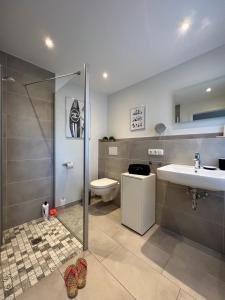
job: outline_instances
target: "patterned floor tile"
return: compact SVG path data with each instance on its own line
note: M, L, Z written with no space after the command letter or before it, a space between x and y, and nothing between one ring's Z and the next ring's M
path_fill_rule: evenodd
M54 270L73 256L80 253L83 245L69 232L59 220L55 218L50 221L44 221L41 219L36 220L5 230L3 239L5 243L0 250L0 300L14 299L24 292L24 291L37 283L38 281L52 273ZM32 241L38 238L38 243L33 245Z

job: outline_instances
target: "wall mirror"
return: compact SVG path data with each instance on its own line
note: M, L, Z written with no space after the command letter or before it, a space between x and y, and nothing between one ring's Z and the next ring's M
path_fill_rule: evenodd
M180 123L191 122L213 118L225 117L225 76L223 76L218 78L191 86L174 91L173 97L174 113L173 119L175 123Z

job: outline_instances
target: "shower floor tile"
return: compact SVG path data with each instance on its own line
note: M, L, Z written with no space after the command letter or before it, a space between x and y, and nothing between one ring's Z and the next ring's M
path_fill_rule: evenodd
M4 231L4 244L0 250L0 300L5 299L14 299L30 287L34 285L43 278L47 276L73 256L78 255L82 252L82 245L63 225L58 219L55 218L50 221L44 221L40 219L29 222Z

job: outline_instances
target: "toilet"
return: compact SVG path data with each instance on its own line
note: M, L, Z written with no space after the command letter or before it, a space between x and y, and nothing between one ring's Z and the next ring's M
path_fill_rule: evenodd
M102 179L95 180L90 183L91 192L95 195L100 196L101 196L103 202L108 202L113 200L117 195L119 190L119 186L120 186L119 182L115 180L107 178L100 178Z

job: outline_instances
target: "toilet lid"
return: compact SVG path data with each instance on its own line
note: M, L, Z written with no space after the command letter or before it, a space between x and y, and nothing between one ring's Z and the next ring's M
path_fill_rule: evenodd
M96 188L100 188L109 187L114 185L118 183L118 181L107 178L103 178L101 179L95 180L91 182L91 186L92 186Z

